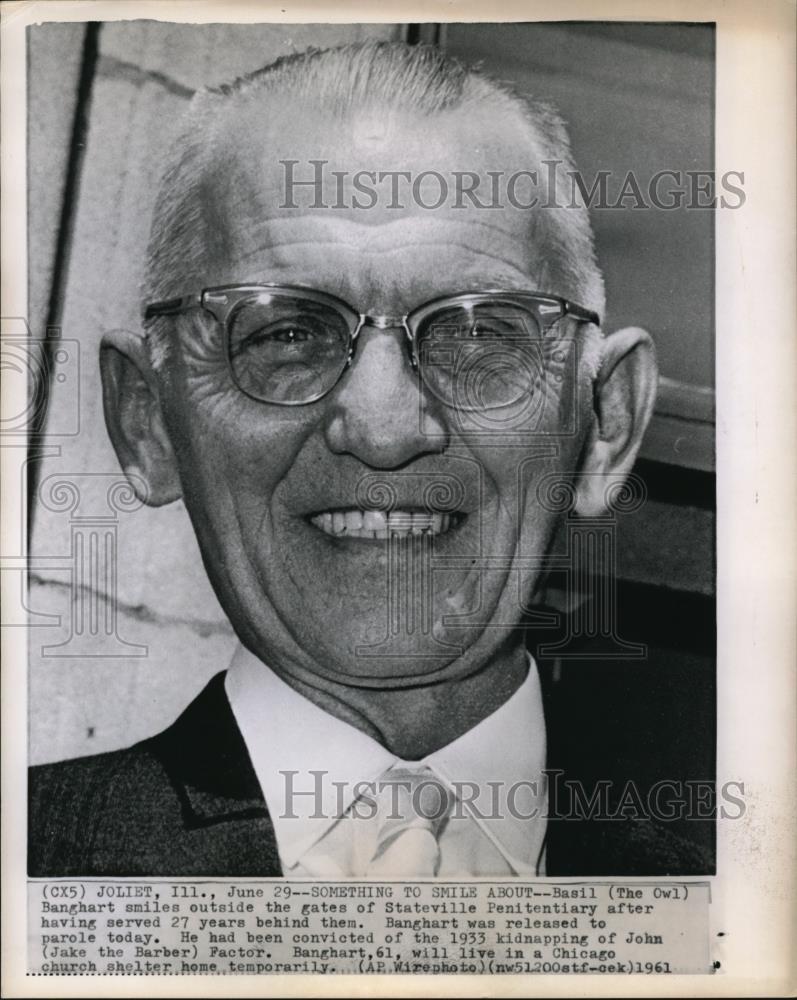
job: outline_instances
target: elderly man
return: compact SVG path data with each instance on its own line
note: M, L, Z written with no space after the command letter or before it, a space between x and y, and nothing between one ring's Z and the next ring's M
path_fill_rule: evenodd
M629 874L683 868L677 849L626 822L594 838L548 821L545 717L538 673L517 625L538 597L562 515L539 486L559 480L571 489L578 513L601 513L608 482L620 482L631 468L653 405L657 372L651 340L640 328L602 334L603 291L586 210L576 199L557 206L550 197L551 172L571 169L565 129L554 114L431 50L395 44L358 46L295 55L220 90L196 95L170 158L152 223L142 332L108 335L101 356L107 426L122 466L152 506L184 498L209 576L241 643L234 658L168 730L127 750L33 769L30 874L211 875L346 877L586 874L626 859Z

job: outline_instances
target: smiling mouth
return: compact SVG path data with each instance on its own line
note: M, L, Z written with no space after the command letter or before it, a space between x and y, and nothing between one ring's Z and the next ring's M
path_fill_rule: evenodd
M425 535L438 535L446 533L459 525L465 517L459 512L444 513L396 509L389 512L349 508L344 510L326 511L310 517L310 523L326 534L340 538L381 539Z

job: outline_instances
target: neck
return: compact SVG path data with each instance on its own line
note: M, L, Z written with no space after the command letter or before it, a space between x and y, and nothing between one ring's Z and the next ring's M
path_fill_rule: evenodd
M323 688L281 673L283 680L325 711L365 732L393 753L406 760L417 760L443 747L476 725L506 702L523 682L528 671L528 661L523 643L518 640L497 653L485 667L470 676L418 687L394 689L366 689L326 683Z

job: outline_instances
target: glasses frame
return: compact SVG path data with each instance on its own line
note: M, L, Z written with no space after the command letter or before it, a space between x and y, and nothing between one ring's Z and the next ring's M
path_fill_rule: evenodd
M344 300L331 294L302 285L269 283L243 285L235 284L205 288L201 292L146 304L142 315L145 324L157 318L181 314L195 308L202 308L216 319L223 328L225 358L230 376L237 389L248 397L266 405L301 406L316 402L331 392L351 365L355 356L358 337L365 328L381 330L403 329L407 337L410 362L414 371L423 379L417 351L417 335L423 321L432 313L454 306L470 307L498 300L527 309L533 314L543 336L561 319L571 317L580 322L600 326L600 318L597 313L558 296L547 293L496 288L437 297L402 315L360 313ZM270 292L299 295L320 305L327 305L343 315L347 321L349 336L346 357L335 379L328 388L305 400L270 402L242 388L233 370L230 352L230 324L237 311L251 297Z

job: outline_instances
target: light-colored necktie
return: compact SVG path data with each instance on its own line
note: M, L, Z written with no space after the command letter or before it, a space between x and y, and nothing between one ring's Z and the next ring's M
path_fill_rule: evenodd
M440 862L439 836L453 805L453 793L437 779L429 767L397 768L386 771L379 782L378 814L379 824L376 847L366 873L370 877L414 877L435 876Z

